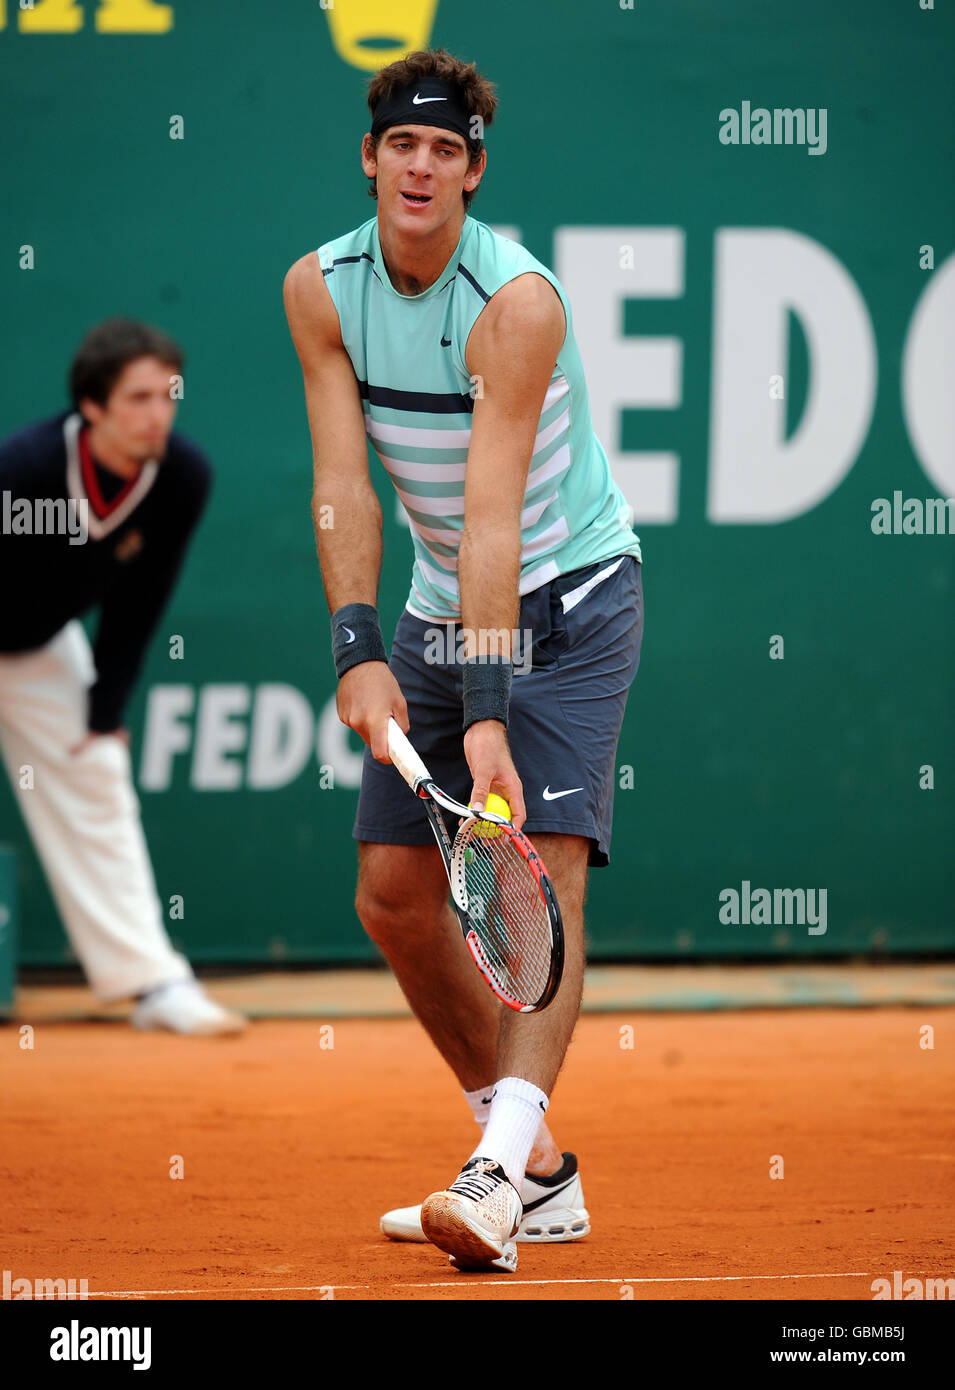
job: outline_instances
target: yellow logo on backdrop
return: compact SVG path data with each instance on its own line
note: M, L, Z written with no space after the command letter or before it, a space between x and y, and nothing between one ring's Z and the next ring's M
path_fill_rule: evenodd
M98 33L129 34L161 34L172 30L175 12L171 5L159 3L155 0L99 0L95 14L95 28ZM34 34L74 33L83 28L85 20L84 6L77 0L22 0L17 9L17 27L21 33ZM0 29L5 28L7 17L5 0L0 0Z
M402 58L410 51L427 47L438 0L328 0L327 12L333 44L338 54L346 62L365 71L373 71Z
M438 0L318 0L328 16L333 44L339 56L347 63L371 72L406 55L410 50L427 47ZM95 31L106 34L165 34L174 26L174 5L154 0L96 0ZM17 29L25 34L53 34L76 33L84 27L86 14L81 0L13 0ZM7 0L0 0L0 31L7 26Z

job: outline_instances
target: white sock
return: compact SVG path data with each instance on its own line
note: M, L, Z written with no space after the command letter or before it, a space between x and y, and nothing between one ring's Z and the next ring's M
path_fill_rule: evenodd
M489 1116L494 1089L493 1085L481 1089L464 1093L465 1098L469 1105L475 1120L483 1132Z
M548 1104L546 1093L522 1078L510 1076L497 1081L487 1124L471 1158L481 1157L493 1160L502 1166L513 1186L520 1192L528 1158Z

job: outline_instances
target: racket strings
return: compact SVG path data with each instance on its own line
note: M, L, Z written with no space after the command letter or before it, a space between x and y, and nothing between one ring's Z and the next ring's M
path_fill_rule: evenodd
M518 998L531 1002L541 998L551 973L552 960L550 919L537 880L511 834L488 835L485 825L470 833L464 852L464 879L468 902L468 914L488 963L503 985Z

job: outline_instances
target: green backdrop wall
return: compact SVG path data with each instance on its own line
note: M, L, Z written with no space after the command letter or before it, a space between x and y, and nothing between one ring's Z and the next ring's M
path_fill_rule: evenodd
M367 71L403 44L446 44L497 82L501 102L474 216L518 237L567 284L597 424L645 546L646 644L622 735L612 868L592 875L588 917L594 957L916 951L953 946L953 536L872 532L875 499L925 500L955 495L952 416L955 303L951 6L924 10L916 0L809 0L797 6L679 0L416 3L257 3L38 0L27 12L0 2L5 167L0 266L5 363L0 379L1 433L60 409L70 352L91 322L121 312L158 323L184 342L188 356L179 426L210 453L218 475L213 499L129 713L141 801L162 898L182 895L185 915L169 929L196 961L372 959L352 909L355 851L350 835L360 744L336 723L327 620L310 526L310 452L300 377L281 308L281 279L293 259L374 215L358 162ZM0 838L21 849L21 958L36 965L70 957L7 787L0 789ZM826 927L720 921L721 894L744 886L826 890ZM376 461L387 529L380 605L389 633L408 593L411 545ZM184 637L184 660L168 658L169 635Z

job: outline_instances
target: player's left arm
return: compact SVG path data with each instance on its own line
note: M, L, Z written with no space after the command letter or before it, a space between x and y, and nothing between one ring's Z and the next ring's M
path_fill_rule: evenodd
M506 629L508 635L517 624L521 530L520 521L528 472L544 398L565 336L565 319L562 304L553 287L540 274L527 273L508 283L495 294L476 321L467 344L466 361L476 388L465 480L464 524L458 559L463 626L473 632Z
M473 326L466 349L467 367L475 383L475 401L465 479L464 523L458 556L462 625L467 635L466 655L477 655L482 637L486 653L511 656L511 636L518 623L522 507L542 405L567 331L563 306L554 288L540 274L527 273L508 283L494 295ZM506 797L518 824L524 813L522 790L507 751L503 724L491 719L471 726L464 744L475 780L473 797L482 800L491 789Z

